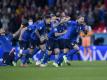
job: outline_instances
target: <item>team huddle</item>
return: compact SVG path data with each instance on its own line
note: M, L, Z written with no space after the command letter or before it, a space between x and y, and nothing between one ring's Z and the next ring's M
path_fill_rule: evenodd
M14 34L11 34L11 39L10 36L9 38L10 34L6 34L6 32L2 30L0 32L0 39L5 38L3 39L7 39L8 37L8 41L11 41L12 43L12 39L17 37L18 35L19 37L18 42L17 42L19 47L19 51L17 55L17 57L15 57L16 55L16 51L13 47L12 44L7 42L9 46L9 50L7 52L5 51L3 58L3 63L4 63L8 65L12 65L16 66L17 61L20 60L21 60L21 66L27 66L30 61L29 59L33 59L35 62L35 64L36 66L45 67L48 65L48 61L49 61L52 54L55 55L54 61L53 62L53 66L57 67L61 66L64 61L67 65L71 65L70 63L70 59L73 54L77 54L79 60L80 60L79 47L79 41L77 40L81 32L85 34L87 34L88 29L85 27L87 26L86 24L83 16L78 16L76 20L71 20L69 16L68 16L63 12L58 16L53 14L45 16L45 18L44 18L40 16L34 23L32 19L30 19L27 21L22 22L20 29ZM7 55L8 53L8 57Z

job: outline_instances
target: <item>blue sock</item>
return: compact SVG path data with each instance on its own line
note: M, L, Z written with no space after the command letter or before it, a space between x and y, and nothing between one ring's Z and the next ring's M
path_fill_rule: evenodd
M58 57L57 63L60 65L63 61L63 55L65 55L61 52Z
M43 59L44 54L41 50L39 52L38 50L36 57L37 55L38 61L41 61L42 57Z
M63 52L61 52L55 55L55 63L60 64L63 62Z
M24 56L22 56L21 61L24 65L27 61L26 57Z
M74 50L70 50L67 54L67 60L71 60L71 58L73 54L75 51Z
M46 64L48 62L49 58L50 55L48 55L48 51L46 50L44 53L44 57L42 63L42 64Z
M25 64L27 63L27 59L29 59L25 56L28 54L29 54L29 50L23 50L23 56L21 57L21 61L24 65Z
M78 50L74 49L70 50L67 54L67 59L70 60L72 59L70 58L72 58L74 54L78 52Z
M59 64L58 63L58 55L60 54L55 54L55 63Z
M15 60L16 64L18 60L21 59L22 56L18 57L17 55L15 58Z
M37 52L40 50L37 48L35 48L33 52L33 57L36 53L37 55Z

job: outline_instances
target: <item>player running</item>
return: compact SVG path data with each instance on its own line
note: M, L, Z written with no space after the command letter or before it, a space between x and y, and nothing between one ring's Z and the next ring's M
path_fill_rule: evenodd
M77 53L77 54L80 59L79 49L77 41L77 39L81 31L85 31L83 30L85 29L83 23L84 25L84 17L80 16L79 16L76 21L70 21L70 19L67 23L67 33L61 36L61 37L64 41L64 48L63 52L64 50L64 54L63 58L64 62L68 64L69 66L70 64L70 59L72 55L72 54ZM57 65L61 65L62 62L61 62ZM70 48L69 46L70 44Z

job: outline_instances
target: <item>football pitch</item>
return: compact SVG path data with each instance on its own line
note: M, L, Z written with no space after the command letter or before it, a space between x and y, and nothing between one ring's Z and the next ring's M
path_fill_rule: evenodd
M50 64L48 64L50 65L44 68L42 68L34 66L34 64L29 65L29 66L24 68L19 66L19 65L15 67L10 66L0 67L0 80L107 80L107 62L105 61L100 61L88 62L76 61L72 61L71 64L73 65L69 66L68 66L65 64L61 67L56 68L54 67Z

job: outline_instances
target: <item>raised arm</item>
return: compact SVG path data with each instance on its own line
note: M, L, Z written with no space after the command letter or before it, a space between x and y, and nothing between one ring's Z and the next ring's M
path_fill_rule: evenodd
M24 26L24 25L21 24L20 29L19 27L18 31L16 31L13 35L13 37L15 37L19 35Z

